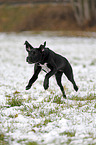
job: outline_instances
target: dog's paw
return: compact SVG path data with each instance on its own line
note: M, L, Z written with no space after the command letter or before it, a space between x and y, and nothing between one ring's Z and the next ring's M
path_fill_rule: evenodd
M47 90L49 86L49 81L48 80L43 82L45 83L43 85L45 90Z
M29 90L31 87L32 86L26 86L26 90Z
M66 95L62 95L64 96L62 97L66 99Z
M74 86L75 91L77 92L78 90L78 86Z
M48 84L44 84L44 89L47 90L49 86Z

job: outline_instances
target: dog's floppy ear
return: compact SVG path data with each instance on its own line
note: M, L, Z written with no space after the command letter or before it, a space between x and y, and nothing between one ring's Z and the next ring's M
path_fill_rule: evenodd
M33 48L29 43L28 41L25 41L24 45L26 45L26 51L29 52L32 50L30 49L34 49Z

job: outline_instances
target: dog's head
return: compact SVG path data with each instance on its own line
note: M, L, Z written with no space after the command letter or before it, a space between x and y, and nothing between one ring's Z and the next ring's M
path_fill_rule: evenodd
M31 44L30 45L28 41L25 41L24 45L26 46L26 50L28 53L28 58L27 56L26 61L30 64L34 63L38 63L42 61L42 58L44 50L46 43L45 41L44 44L45 45L40 45L40 47L38 48L34 48Z

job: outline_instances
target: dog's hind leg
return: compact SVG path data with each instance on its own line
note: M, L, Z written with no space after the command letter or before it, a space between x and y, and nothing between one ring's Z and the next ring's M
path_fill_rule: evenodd
M61 90L63 94L63 97L66 98L65 92L61 82L61 78L63 73L61 72L57 72L55 75L55 76L57 83Z
M75 82L74 79L72 67L70 65L68 66L67 67L64 71L64 73L70 82L72 83L75 90L76 91L78 91L78 87Z

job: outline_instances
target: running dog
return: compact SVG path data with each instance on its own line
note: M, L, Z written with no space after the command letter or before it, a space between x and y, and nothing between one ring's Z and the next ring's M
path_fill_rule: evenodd
M61 90L64 98L66 98L65 92L61 82L61 78L63 74L63 72L71 83L72 83L75 90L76 91L78 91L78 87L75 82L74 80L73 71L71 66L68 60L64 57L54 52L48 48L46 46L46 40L42 46L42 44L38 47L40 48L35 48L27 41L25 41L26 50L28 53L28 58L27 56L26 61L30 64L34 64L32 63L36 64L34 66L34 73L32 77L29 81L28 85L26 86L26 90L29 90L34 82L37 80L38 76L38 75L42 69L42 65L46 64L47 66L50 70L45 76L44 82L43 85L45 90L48 89L49 85L49 78L54 75L55 75L57 83Z

